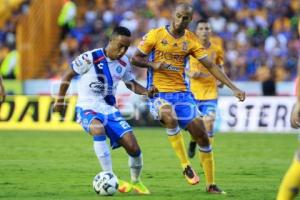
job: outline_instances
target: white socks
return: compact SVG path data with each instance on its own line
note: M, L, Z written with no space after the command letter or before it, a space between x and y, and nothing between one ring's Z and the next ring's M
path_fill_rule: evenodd
M106 142L106 137L105 135L102 135L98 136L94 136L94 150L101 166L103 171L106 171L113 172L112 167L112 162L110 152L110 150ZM129 165L131 177L131 180L134 184L134 182L138 182L140 179L140 175L142 170L143 162L142 153L139 151L137 154L133 155L129 155L128 165Z
M110 152L110 150L106 142L106 137L105 135L101 135L99 136L94 136L94 150L101 166L103 171L108 171L112 172L112 162Z
M143 162L142 154L141 153L137 156L133 157L129 155L129 157L128 164L130 168L131 180L133 182L138 182L140 179L140 175L142 170Z

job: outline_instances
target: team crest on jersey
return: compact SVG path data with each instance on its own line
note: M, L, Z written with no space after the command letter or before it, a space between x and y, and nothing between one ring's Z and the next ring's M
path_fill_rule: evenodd
M183 45L182 48L183 51L187 51L188 50L188 46L187 42L183 42L182 45Z
M162 45L165 46L169 43L168 42L166 39L163 39L161 42Z
M122 68L119 64L116 69L117 74L118 73L121 73L122 72Z

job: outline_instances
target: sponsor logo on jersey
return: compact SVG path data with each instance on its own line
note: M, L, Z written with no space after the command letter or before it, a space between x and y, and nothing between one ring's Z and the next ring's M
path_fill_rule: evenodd
M96 66L100 69L103 69L103 63L100 63Z
M96 82L91 82L89 85L89 86L91 89L93 91L98 93L103 91L104 89L105 88L103 83L98 81Z
M171 65L168 65L165 69L170 71L174 71L179 72L179 68Z
M163 59L172 61L173 63L175 62L177 64L183 64L184 62L184 60L186 56L185 54L183 55L178 54L170 52L166 52L158 50L155 50L155 58L159 59Z

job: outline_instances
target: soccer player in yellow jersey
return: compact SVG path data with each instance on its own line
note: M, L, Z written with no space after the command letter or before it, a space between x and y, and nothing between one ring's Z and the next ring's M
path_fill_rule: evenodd
M191 87L191 91L194 95L197 102L197 106L203 117L204 122L211 145L213 141L213 127L215 119L217 106L218 90L218 86L221 87L222 85L218 82L214 76L210 74L208 70L196 59L190 56L189 64L190 72L189 72ZM218 44L212 41L210 37L211 33L211 26L205 18L197 22L196 34L200 40L202 45L206 48L208 55L214 63L223 69L224 59L224 54L223 49L220 43ZM193 158L195 154L196 143L192 138L189 145L188 154L190 158Z
M212 177L214 172L212 148L211 148L207 134L192 94L189 90L189 77L185 74L187 60L190 55L199 60L216 78L229 87L240 101L244 101L245 97L245 93L237 88L231 81L208 56L207 50L200 43L196 35L187 29L192 19L193 9L191 5L186 3L182 3L177 5L174 10L171 25L151 30L145 35L132 59L132 64L139 67L148 68L148 87L155 86L159 91L158 95L151 99L150 112L159 119L166 128L169 140L181 163L184 175L190 184L198 184L199 178L192 168L187 155L182 135L179 128L186 129L193 137L199 146L200 158L206 176ZM207 186L207 192L220 194L225 193L213 183Z
M6 96L4 87L3 82L2 76L0 74L0 103L5 101L5 98Z
M280 186L279 191L277 195L277 200L291 200L295 198L298 193L300 189L300 150L299 148L294 157L294 160L286 173L284 178ZM300 91L299 93L300 87L300 58L299 56L298 63L298 81L296 86L297 90L296 92L297 94L297 100L293 108L291 115L291 126L294 128L300 128ZM300 35L300 22L298 22L298 31Z

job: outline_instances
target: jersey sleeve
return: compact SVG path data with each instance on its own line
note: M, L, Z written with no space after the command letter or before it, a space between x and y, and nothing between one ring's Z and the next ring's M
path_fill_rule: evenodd
M224 63L224 52L223 48L220 48L217 53L217 57L216 64L221 65L225 64Z
M153 29L151 30L145 35L144 36L139 44L137 48L139 48L137 49L143 53L143 54L147 55L151 52L154 47L156 43L157 38L156 35L157 35L155 30Z
M91 67L93 63L93 60L92 53L89 51L80 55L71 63L71 67L76 73L80 75L85 73L88 72Z
M200 42L196 36L193 37L191 42L192 46L189 53L191 54L189 55L191 55L198 60L199 60L207 56L208 54L206 49L202 46Z
M134 75L133 74L131 65L128 59L127 58L126 65L126 70L122 78L122 80L126 83L133 80L134 79Z

